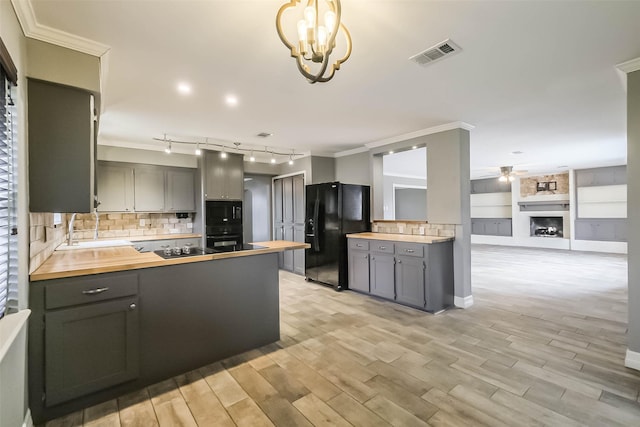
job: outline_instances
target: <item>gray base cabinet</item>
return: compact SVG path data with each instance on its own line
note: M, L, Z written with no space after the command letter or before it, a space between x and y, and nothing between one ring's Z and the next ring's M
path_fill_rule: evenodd
M36 424L103 402L220 360L279 340L279 298L277 253L264 254L142 269L126 272L107 273L71 278L30 282L29 304L32 311L29 322L29 407Z
M471 218L471 234L480 235L508 236L512 236L512 218Z
M453 305L453 241L427 244L348 238L348 259L349 289L372 295L431 312L437 312Z
M604 241L619 242L626 242L628 233L627 230L627 218L604 218L600 219L575 219L575 239L578 240Z

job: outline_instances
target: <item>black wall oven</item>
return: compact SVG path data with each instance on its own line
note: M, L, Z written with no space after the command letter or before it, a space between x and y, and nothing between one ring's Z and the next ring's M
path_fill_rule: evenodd
M207 247L212 248L223 246L227 246L243 244L242 201L206 201L206 225Z

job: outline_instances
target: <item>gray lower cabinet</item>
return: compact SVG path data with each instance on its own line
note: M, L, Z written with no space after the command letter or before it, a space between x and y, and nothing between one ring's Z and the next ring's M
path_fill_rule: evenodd
M431 312L437 312L453 305L453 242L449 241L430 244L399 242L348 238L348 261L349 289L373 295Z
M575 219L575 232L574 230L575 239L580 240L602 241L623 242L627 241L627 218L603 218L599 219Z
M223 359L279 340L279 295L277 257L274 253L147 268L136 270L30 282L29 305L32 311L28 327L29 405L35 425L107 401Z
M34 322L42 321L41 325L31 325L30 346L30 386L42 391L41 402L47 408L135 379L139 376L139 332L138 273L115 273L110 275L99 275L39 282L31 287L30 303L35 316Z
M512 218L471 218L471 234L480 235L507 236L512 236Z
M423 308L425 307L425 262L422 258L400 255L396 261L396 274L395 278L396 288L396 300L402 303Z
M395 298L395 260L393 255L372 252L370 258L370 293L384 298L393 299Z

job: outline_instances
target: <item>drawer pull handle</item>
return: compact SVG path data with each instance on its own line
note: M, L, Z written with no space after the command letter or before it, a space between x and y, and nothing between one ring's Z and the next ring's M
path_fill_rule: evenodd
M412 249L405 249L405 252L409 253L413 253L416 251Z
M357 247L362 247L362 244L356 244Z
M379 246L379 249L384 250L386 249L386 246Z
M103 288L98 288L87 290L83 290L82 293L86 295L94 295L102 293L109 290L109 288L107 287L101 287Z

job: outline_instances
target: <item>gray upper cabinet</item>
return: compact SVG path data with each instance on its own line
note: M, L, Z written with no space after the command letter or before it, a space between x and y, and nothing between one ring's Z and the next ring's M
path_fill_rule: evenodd
M29 181L29 208L31 212L92 212L95 201L95 149L96 151L94 97L90 92L76 88L28 78L27 92L28 96Z
M622 165L623 166L617 166L597 168L577 170L576 173L576 182L578 187L599 186L627 184L626 171L626 166Z
M226 158L221 158L219 152L205 150L205 198L208 200L243 200L244 194L244 173L243 156L239 154L228 153Z
M152 165L145 165L100 161L98 165L98 211L106 212L195 212L195 169L171 167Z
M162 168L148 167L135 167L135 210L139 212L163 212L165 209L165 172Z
M103 212L128 212L134 210L134 170L132 166L116 165L103 162L98 162L98 205L97 210Z
M171 169L166 172L166 210L177 212L188 212L195 211L195 174L193 170L185 170Z

